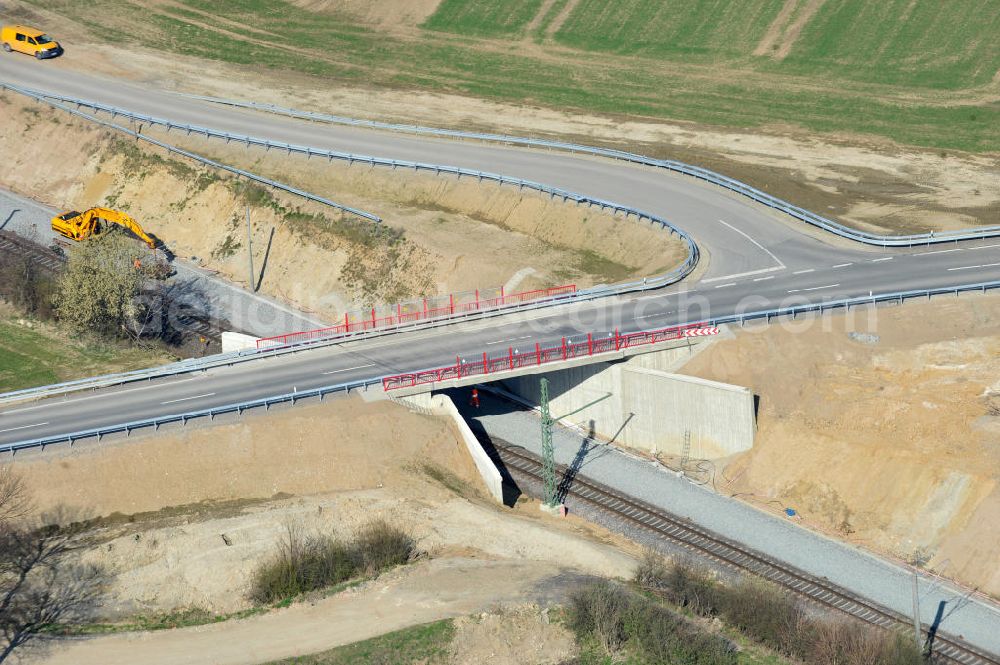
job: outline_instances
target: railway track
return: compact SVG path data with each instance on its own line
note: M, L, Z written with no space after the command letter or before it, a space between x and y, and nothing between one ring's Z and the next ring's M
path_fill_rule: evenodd
M51 275L61 271L65 261L64 257L58 253L35 243L21 238L13 233L5 231L0 231L0 251L5 253L26 255L33 264L40 267Z
M881 606L819 578L771 559L760 553L663 511L658 508L580 475L575 475L567 496L583 501L632 525L645 529L701 557L706 557L729 568L759 576L825 608L837 610L866 623L888 629L913 628L910 618ZM955 663L962 665L1000 665L1000 658L981 651L959 640L937 633L933 647L936 662ZM500 460L510 473L522 475L535 482L542 483L542 464L540 458L521 448L494 438L493 443ZM564 465L557 465L557 476L564 476L567 470Z
M19 236L9 231L0 231L0 254L5 254L26 256L30 262L50 276L55 276L63 270L66 260L65 255ZM217 342L221 340L221 334L224 329L219 321L187 308L182 308L174 320L183 332Z

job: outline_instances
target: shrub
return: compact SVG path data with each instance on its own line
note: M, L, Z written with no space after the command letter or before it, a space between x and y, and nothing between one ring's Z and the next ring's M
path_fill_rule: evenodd
M917 665L925 662L921 653L912 640L899 633L871 629L857 623L842 621L813 621L811 628L812 639L803 658L816 665L840 665L845 663L852 665Z
M393 566L407 563L416 545L409 534L378 519L362 528L353 542L342 543L327 535L303 535L300 529L289 523L277 547L277 553L259 567L254 576L249 597L258 604L275 603L305 593L334 585L360 575L375 575Z
M570 626L580 639L594 639L608 655L613 655L627 645L642 656L643 662L683 665L733 665L737 662L735 646L723 638L710 633L672 611L618 585L606 582L592 585L579 590L571 596Z
M277 554L257 569L252 586L251 599L260 604L272 603L347 580L356 574L360 567L360 559L353 549L327 536L314 536L304 537L296 527L289 525L283 538L279 543Z
M586 587L573 593L570 599L571 611L570 627L580 637L593 636L608 654L613 654L623 646L625 639L625 616L629 603L627 592L618 585L605 582Z
M710 633L664 607L640 597L634 597L626 617L624 631L629 641L642 655L645 661L653 663L670 663L676 665L735 665L737 661L736 648L728 640Z
M683 561L669 567L661 557L651 552L646 555L635 571L634 582L679 606L685 607L702 616L718 615L729 625L755 640L783 653L791 655L813 665L917 665L924 662L919 649L902 635L855 622L813 617L795 597L771 583L755 578L744 578L734 585L724 585L717 582L704 570ZM669 647L654 643L655 635L646 636L632 627L629 633L644 645L646 652ZM676 653L663 662L691 663L726 662L688 660ZM675 633L679 631L664 624L657 630ZM709 653L715 646L707 643L701 650ZM689 642L694 643L697 637L691 636ZM643 625L653 623L650 618Z
M719 610L727 623L772 648L788 653L796 653L798 650L795 643L802 612L797 602L788 594L776 586L754 578L745 578L722 594Z
M373 575L389 568L407 563L415 548L414 540L404 531L387 523L383 520L376 520L363 527L356 538L355 545L366 573Z

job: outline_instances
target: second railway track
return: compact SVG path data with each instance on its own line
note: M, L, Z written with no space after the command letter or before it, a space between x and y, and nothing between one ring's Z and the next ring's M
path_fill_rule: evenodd
M756 575L823 607L837 610L866 623L888 629L912 627L910 618L878 605L851 592L759 553L744 546L668 513L658 508L580 475L574 475L566 496L580 500L629 524L646 530L701 557L706 557L728 568ZM938 662L966 665L1000 665L1000 657L988 654L957 639L937 633L934 639L934 653ZM542 464L540 459L522 448L495 439L493 443L500 461L513 474L523 475L533 482L542 482ZM567 468L557 464L557 477L565 477Z

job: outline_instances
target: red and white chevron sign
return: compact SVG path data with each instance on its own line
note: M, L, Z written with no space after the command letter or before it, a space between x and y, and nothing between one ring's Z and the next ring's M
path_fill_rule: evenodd
M683 333L687 337L710 336L719 334L719 327L703 327L701 328L687 330Z

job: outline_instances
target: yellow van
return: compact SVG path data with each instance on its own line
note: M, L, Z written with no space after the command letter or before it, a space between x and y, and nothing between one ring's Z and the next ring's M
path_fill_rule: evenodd
M0 30L0 42L7 53L14 51L31 55L39 60L59 56L63 51L60 45L41 31L30 27L19 25L3 26Z

